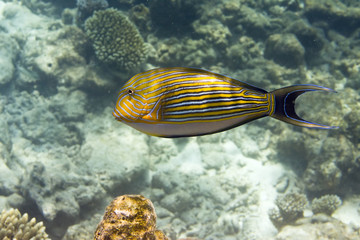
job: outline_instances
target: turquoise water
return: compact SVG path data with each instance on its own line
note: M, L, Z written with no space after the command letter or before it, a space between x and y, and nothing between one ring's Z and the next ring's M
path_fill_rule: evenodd
M275 0L271 1L223 0L199 1L194 0L154 1L131 0L53 1L38 0L7 1L2 0L0 7L0 209L16 208L43 222L51 239L91 239L107 205L117 196L128 194L141 194L153 202L157 216L157 227L171 239L311 239L337 239L359 239L360 216L359 177L360 101L360 4L355 1L295 1ZM306 93L297 100L296 110L305 119L340 128L329 130L316 130L297 127L269 118L263 118L224 132L200 137L166 139L149 136L115 120L112 114L120 87L135 74L157 67L180 67L184 66L206 69L232 77L269 91L296 84L316 84L334 89L337 93ZM105 18L90 26L88 19L94 19L94 11L105 11Z

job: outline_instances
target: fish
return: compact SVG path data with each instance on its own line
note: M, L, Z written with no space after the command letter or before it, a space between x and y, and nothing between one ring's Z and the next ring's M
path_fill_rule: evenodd
M216 133L237 127L254 120L268 116L296 126L321 129L333 129L338 127L323 125L307 121L299 117L295 111L295 99L305 92L316 91L336 92L330 88L309 84L294 85L278 89L270 92L230 77L210 71L201 69L184 67L173 67L171 68L158 68L139 73L128 80L119 92L116 104L112 114L115 119L132 127L139 131L152 136L168 138L187 137L199 136Z

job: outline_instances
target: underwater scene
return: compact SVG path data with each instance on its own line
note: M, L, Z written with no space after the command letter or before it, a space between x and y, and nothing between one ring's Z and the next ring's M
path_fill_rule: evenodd
M360 1L356 0L0 0L0 239L19 239L87 240L92 239L245 240L360 239Z

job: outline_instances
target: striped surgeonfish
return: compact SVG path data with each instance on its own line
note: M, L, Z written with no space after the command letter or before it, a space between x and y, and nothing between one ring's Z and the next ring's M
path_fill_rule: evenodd
M236 127L253 120L268 116L275 118L294 125L311 128L330 129L335 127L322 125L303 120L295 113L295 99L300 95L309 91L323 91L334 92L333 90L325 87L309 84L286 87L270 92L223 75L200 69L178 67L174 68L160 68L147 71L136 75L129 80L120 91L113 115L118 120L146 134L161 137L182 137L197 136L215 133Z

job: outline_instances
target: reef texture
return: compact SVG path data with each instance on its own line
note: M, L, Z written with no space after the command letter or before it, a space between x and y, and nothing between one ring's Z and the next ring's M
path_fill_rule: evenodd
M55 170L47 170L41 162L34 162L29 167L29 172L25 176L22 185L24 193L32 198L36 203L41 211L43 216L49 221L54 221L58 214L61 214L63 219L74 219L78 217L80 213L80 207L96 203L99 197L103 194L104 190L98 182L88 176L82 176L79 174L71 174L64 178L63 175ZM94 188L92 190L85 188L86 185L90 185ZM55 190L56 194L47 195L46 193L54 191Z
M358 28L358 23L360 20L360 15L359 6L358 2L352 1L348 1L332 0L328 1L324 0L305 0L306 8L306 14L310 21L324 20L326 19L327 23L333 28L343 33L348 34ZM342 27L346 24L346 28Z
M204 1L189 0L153 1L124 0L108 1L103 0L75 1L21 0L23 1L2 0L0 6L0 208L18 208L42 218L52 239L91 239L105 207L115 195L140 194L150 197L156 208L158 226L172 239L273 239L288 230L295 237L294 231L309 228L307 233L324 235L328 225L332 232L357 240L359 234L350 225L360 228L359 199L360 85L359 2L355 0L303 1L269 0L264 1L234 0ZM127 68L137 73L144 69L168 66L186 66L204 68L230 76L270 91L285 86L297 84L317 84L335 89L337 94L308 93L298 99L296 110L299 115L314 122L339 126L337 130L321 131L299 128L267 118L222 133L190 139L161 139L147 136L115 121L111 114L118 90L133 74ZM328 219L322 222L306 208L306 198L314 200L312 206L314 212L324 212L344 222L340 224ZM323 200L327 195L340 195L342 203L335 211L338 202L335 198ZM95 32L89 34L85 21ZM318 221L313 224L298 221ZM343 231L349 228L352 234Z
M7 84L11 81L12 81L14 76L15 70L14 62L19 52L19 47L16 41L12 39L11 38L10 40L8 35L2 33L0 36L0 55L3 56L0 60L0 86Z
M0 239L5 240L12 240L16 239L23 240L50 240L50 239L45 231L45 227L42 222L36 222L36 218L28 219L28 214L21 215L18 209L12 209L12 208L8 210L3 210L0 215Z
M106 210L102 220L99 224L95 233L94 238L96 240L101 240L106 239L111 240L130 239L128 240L135 239L164 240L168 239L160 230L156 230L156 216L155 209L151 201L140 195L124 195L118 197L112 201Z
M51 17L55 15L55 16L59 16L62 10L67 7L73 7L74 5L74 1L70 0L57 0L50 2L46 0L21 0L20 2L24 5L26 6L32 11L37 14L44 14Z
M336 219L332 218L322 215L317 215L310 218L304 219L299 219L295 226L287 226L282 229L277 235L274 239L277 240L301 240L299 239L316 240L320 239L329 240L334 239L355 240L359 240L360 236L358 230L341 222Z
M121 12L112 8L101 10L94 12L93 16L87 19L85 23L85 27L86 33L92 42L95 53L98 59L102 62L129 70L136 68L146 59L146 48L143 40L135 25L128 20Z
M303 217L303 213L308 202L305 195L301 194L294 193L291 193L280 196L276 199L277 210L276 208L269 210L269 214L270 219L278 229L285 225L289 224L293 224L299 218Z
M190 30L190 24L195 20L198 15L199 2L195 0L178 0L170 1L154 0L150 2L150 13L151 19L153 24L159 28L161 32L160 35L163 34L167 35L171 33L182 33L185 31Z
M313 199L311 204L311 208L314 214L321 213L328 214L326 215L331 215L342 203L341 199L338 196L334 195L325 195L321 197Z
M266 42L266 45L264 55L267 58L273 59L276 62L282 65L289 67L298 67L304 63L304 57L305 51L303 47L294 34L275 34L270 36Z
M87 18L91 16L94 12L94 11L104 9L108 7L108 3L107 0L77 0L76 3L78 14L78 19L79 21L83 21Z

